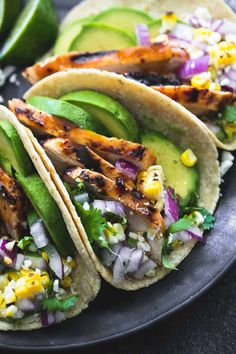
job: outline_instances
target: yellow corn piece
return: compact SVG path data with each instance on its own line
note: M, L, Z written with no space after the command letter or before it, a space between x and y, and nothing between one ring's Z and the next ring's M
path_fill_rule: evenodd
M0 309L4 309L6 306L6 304L3 296L1 292L0 295Z
M46 288L49 286L50 282L50 278L48 273L47 272L43 272L41 275L41 283L45 289Z
M0 290L3 291L4 291L5 287L7 286L9 282L8 278L4 275L0 275Z
M184 166L185 165L187 167L193 167L197 162L197 158L196 156L191 149L188 149L186 150L181 154L180 159Z
M70 267L73 269L76 267L76 263L75 259L71 258L73 259L69 262Z
M14 292L15 291L11 291L11 292L6 298L6 294L5 297L5 303L7 304L11 304L15 302L16 302L16 296Z
M26 286L32 294L41 293L44 289L41 283L41 280L33 279L29 279L31 280L26 280Z
M166 33L164 32L168 31L172 30L175 26L177 22L177 15L173 12L168 12L161 16L162 20L162 24L161 33Z
M214 82L210 83L208 89L214 91L220 91L221 89L221 87L219 83L212 83Z
M44 250L41 255L44 260L48 263L49 262L49 258L48 255Z
M149 199L156 200L159 194L162 190L162 186L160 181L152 181L152 182L145 185L143 191L146 197L147 196Z
M65 288L69 288L71 284L72 280L70 276L66 276L64 279L64 280L61 281L62 286Z
M18 272L14 271L9 271L11 272L7 272L5 275L9 281L12 280L16 281L18 280L20 276Z
M34 273L32 270L26 269L21 269L20 272L20 276L24 276L23 277L27 276L31 273L33 272Z
M148 174L147 171L141 171L138 173L137 180L137 184L143 183L146 179Z
M5 317L12 317L17 311L17 307L14 305L12 305L6 308L2 311L2 316Z
M216 67L222 67L230 65L236 62L236 44L232 42L223 41L218 44L214 45L210 47L209 52L211 59L211 60Z
M212 35L213 31L208 28L204 28L202 27L200 28L196 28L193 33L193 37L194 39L198 39L202 41L207 41L210 37Z
M191 85L199 89L208 89L211 82L210 77L210 75L206 75L204 72L204 74L200 74L196 75L191 78Z

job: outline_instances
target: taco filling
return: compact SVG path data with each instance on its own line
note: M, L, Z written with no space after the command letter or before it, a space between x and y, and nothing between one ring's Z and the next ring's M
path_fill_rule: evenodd
M75 255L75 248L71 240L60 210L36 170L22 143L17 131L9 121L2 119L0 123L0 137L1 141L0 154L0 224L1 228L0 247L0 319L16 325L17 321L21 321L37 313L41 318L42 326L47 326L64 320L67 312L77 305L79 295L77 290L73 288L73 273L78 264Z
M142 134L141 143L101 135L74 125L67 119L63 119L48 113L18 99L9 101L9 107L19 120L36 134L42 146L54 165L61 178L85 230L89 243L99 262L112 274L112 284L120 284L126 279L141 279L154 277L159 269L175 269L171 257L173 252L189 242L203 241L203 231L212 229L214 218L204 208L198 206L198 191L199 185L198 158L191 149L181 150L175 144L159 133L147 131ZM48 107L46 103L50 102L54 104L54 110L61 100L39 97L33 97L28 100L36 105L41 103ZM66 97L78 96L84 91L68 93Z
M224 143L234 142L236 128L236 110L235 103L236 81L236 35L234 23L226 19L214 18L207 8L199 7L192 15L186 15L181 19L173 12L169 11L156 19L149 17L148 12L143 11L138 14L143 16L144 23L140 25L135 23L136 13L135 8L109 8L99 13L86 24L80 26L80 31L76 40L67 48L57 53L57 44L55 50L56 54L60 54L26 69L23 74L30 82L34 83L42 78L58 71L73 68L95 68L124 74L128 77L144 83L181 104L199 117L219 140ZM91 37L87 36L86 51L78 45L78 53L75 43L81 43L83 36L90 26L96 25L99 33L99 25L104 23L109 25L113 24L124 29L135 38L136 46L120 49L113 44L112 50L104 51L95 50L99 44ZM122 22L123 18L127 20L126 16L130 16L130 23L134 23L133 27L128 26L127 22ZM220 147L227 148L220 143ZM73 25L68 30L72 31ZM116 18L116 14L121 23Z

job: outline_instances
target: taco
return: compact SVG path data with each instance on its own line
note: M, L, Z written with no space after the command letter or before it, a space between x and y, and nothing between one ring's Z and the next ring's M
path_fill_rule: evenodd
M163 277L187 256L197 241L203 239L203 231L212 227L213 217L209 214L214 211L219 195L219 185L220 181L216 147L203 127L193 115L168 98L142 84L126 79L122 75L94 70L72 70L61 72L44 79L31 88L24 96L26 101L15 99L9 101L9 107L20 122L32 130L37 139L28 131L31 141L46 167L71 214L80 235L98 271L104 279L116 287L127 290L134 290L151 285ZM93 119L102 122L109 131L111 138L77 126L72 120L72 107L93 112ZM111 136L115 132L121 134L122 129L129 129L125 136L130 136L133 142ZM74 101L87 98L87 104L80 105ZM51 164L46 154L51 158Z
M50 176L36 151L25 130L10 111L5 106L0 106L0 139L1 143L0 152L0 222L1 227L0 248L0 330L30 330L60 322L66 319L77 315L88 306L89 302L95 298L100 288L100 279L81 240L77 236L77 231L71 216L64 204L63 200L52 182Z
M32 83L54 72L71 68L95 68L124 74L130 78L140 81L168 96L182 105L193 113L205 123L205 128L219 148L230 150L236 150L236 108L235 103L236 81L236 37L235 24L236 16L224 1L219 0L212 2L201 1L181 2L174 6L172 1L165 0L136 2L132 0L126 1L119 0L94 2L93 0L86 0L74 8L66 17L61 26L61 34L58 40L59 44L73 39L71 45L58 51L58 44L55 48L55 54L61 54L24 70L24 76ZM115 29L125 31L134 41L132 45L122 37L123 46L119 48L121 43L114 40L108 41L108 34L103 41L96 39L100 28L102 37L104 26L111 26L110 31L116 33Z

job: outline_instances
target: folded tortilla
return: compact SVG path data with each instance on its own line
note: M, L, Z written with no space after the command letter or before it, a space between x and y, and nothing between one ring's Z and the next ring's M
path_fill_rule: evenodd
M46 78L39 82L26 92L24 98L27 99L33 96L45 96L53 98L58 98L70 92L87 89L97 91L108 95L115 99L127 108L137 121L141 128L148 129L163 133L164 135L182 149L191 148L197 156L199 172L199 205L205 207L209 212L213 212L216 206L219 196L220 172L219 174L218 152L212 140L204 127L204 124L188 111L167 97L142 84L126 79L122 75L91 69L80 70L72 69L65 72L60 72ZM45 152L31 132L27 129L27 133L30 138L35 149L41 158L51 177L62 197L66 206L70 212L78 231L98 271L106 281L119 288L127 290L134 290L151 285L166 275L169 271L166 269L159 267L155 276L151 278L145 277L141 280L133 279L126 279L122 282L118 284L113 283L111 270L103 266L101 262L95 254L89 242L84 229L67 192L53 165L49 160ZM170 260L176 266L187 256L197 241L192 240L181 247L176 251L172 252Z
M235 23L236 23L236 15L228 5L222 0L213 0L215 1L207 0L178 1L168 0L145 0L141 1L131 0L105 0L101 1L85 0L73 8L66 16L61 25L61 30L74 21L78 19L97 14L99 12L112 7L121 6L134 7L134 8L146 11L155 18L159 18L163 13L171 11L175 12L181 20L186 18L186 17L195 13L196 9L200 7L207 8L214 18L218 19L226 19ZM232 151L236 149L236 135L233 141L224 143L215 136L208 127L204 123L204 127L215 143L217 147L225 150Z
M88 307L89 302L95 298L100 288L100 278L93 264L90 259L85 247L78 236L76 227L68 210L60 194L51 179L49 174L38 153L34 148L31 139L29 138L32 134L18 122L13 113L3 106L0 106L0 119L8 121L14 126L18 133L26 150L32 161L39 175L45 184L60 210L70 235L77 249L75 256L77 263L77 267L71 272L72 280L71 290L73 288L73 295L78 295L78 300L75 306L70 311L66 312L66 319L77 315L83 310ZM30 330L40 328L42 327L41 319L39 314L33 314L12 323L0 318L0 330ZM68 295L72 295L71 291L67 290ZM45 155L43 160L47 161L47 157Z

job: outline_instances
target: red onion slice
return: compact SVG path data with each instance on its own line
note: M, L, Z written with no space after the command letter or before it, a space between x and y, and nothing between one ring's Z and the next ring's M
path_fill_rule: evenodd
M104 248L102 249L101 250L100 257L101 255L102 262L104 265L110 267L112 264L116 259L119 252L122 246L122 243L118 243L116 244L111 246L112 253L110 250Z
M47 327L51 325L56 322L55 315L54 313L51 313L45 310L44 309L41 313L41 319L43 327Z
M115 166L117 170L118 170L129 178L135 181L138 173L138 167L128 161L127 161L123 159L120 159L116 161Z
M170 187L168 187L167 190L165 197L165 217L166 215L165 221L167 226L177 221L179 217L178 214L179 214L178 205L176 201L173 197L174 190Z
M185 79L189 79L193 76L200 73L207 72L208 70L209 63L210 59L209 55L206 55L199 58L189 60L184 63L177 69L177 73L178 77L185 80Z
M126 271L126 268L130 259L132 250L131 248L125 246L123 247L122 247L118 255L114 264L113 271L113 282L115 283L119 283L124 279Z
M121 203L116 201L95 200L94 201L92 204L94 209L99 209L103 215L108 212L111 212L117 215L122 217L125 216L124 207L125 206Z
M15 247L10 252L6 247L6 246L10 241L3 239L1 239L0 242L0 255L2 258L7 257L9 257L12 261L13 262L14 262L17 255L17 251Z
M195 226L192 227L187 230L187 233L194 239L198 241L203 241L203 232L199 227Z
M51 244L48 244L45 249L46 253L47 252L49 259L49 265L50 267L54 272L58 278L63 280L64 278L64 266L61 258L55 247Z
M39 219L30 226L30 233L33 237L34 241L38 249L45 247L49 242L48 236L47 235L47 231L44 224L42 219Z
M143 24L137 24L136 27L135 31L137 39L138 45L146 46L151 44L149 43L151 43L149 30L147 25Z
M145 275L145 274L154 269L155 269L157 265L156 264L153 260L149 259L144 263L142 264L138 271L133 274L135 278L140 279L142 279Z
M143 250L139 249L136 249L132 251L129 263L126 269L126 273L130 273L137 272L140 266L141 262L143 258Z

